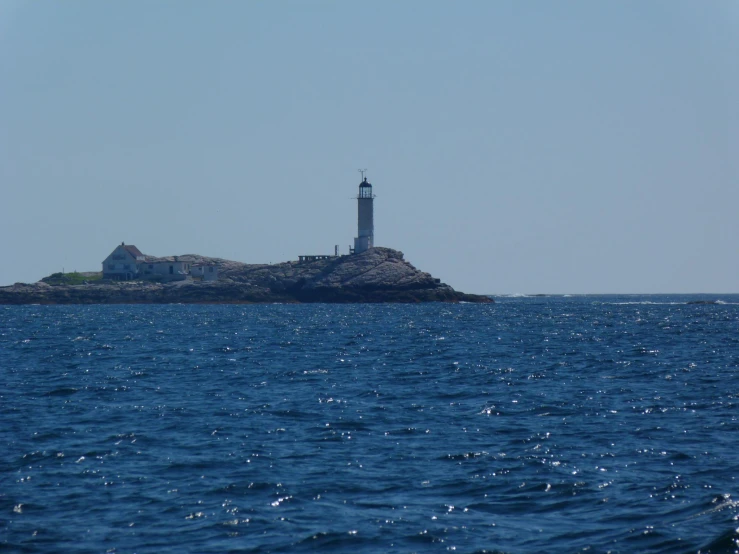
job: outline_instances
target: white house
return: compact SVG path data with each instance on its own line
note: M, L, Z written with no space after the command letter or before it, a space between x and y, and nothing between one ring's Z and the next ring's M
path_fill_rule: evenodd
M145 257L137 247L133 245L126 245L122 242L102 263L103 278L119 280L130 280L138 277L138 265L144 261Z
M180 256L160 257L146 256L135 246L122 243L103 261L103 279L126 280L138 279L162 281L182 281L193 277L206 281L214 281L218 279L218 265L205 262L198 262L199 257L190 255Z

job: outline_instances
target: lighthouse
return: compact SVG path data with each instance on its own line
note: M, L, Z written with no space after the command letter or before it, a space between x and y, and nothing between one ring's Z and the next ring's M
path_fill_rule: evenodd
M359 186L359 190L357 198L358 202L358 235L354 240L354 253L361 253L374 246L373 198L372 185L368 182L365 176L366 170L359 170L362 175L362 181Z

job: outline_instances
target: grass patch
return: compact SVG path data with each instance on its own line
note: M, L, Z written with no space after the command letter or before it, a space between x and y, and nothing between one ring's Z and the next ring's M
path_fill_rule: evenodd
M77 272L65 273L57 272L40 280L50 285L77 285L91 283L102 279L102 272Z

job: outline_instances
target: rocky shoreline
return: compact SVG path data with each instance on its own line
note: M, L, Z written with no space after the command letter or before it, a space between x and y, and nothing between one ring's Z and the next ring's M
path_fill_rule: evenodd
M213 282L190 280L168 283L140 281L110 281L100 280L78 285L54 285L43 282L0 287L0 304L165 304L176 303L199 304L298 303L376 303L459 302L492 303L492 299L486 296L462 293L419 270L403 259L403 253L393 249L377 247L355 255L301 262L285 262L277 264L249 264L195 255L182 256L194 262L217 264L219 272L218 280Z

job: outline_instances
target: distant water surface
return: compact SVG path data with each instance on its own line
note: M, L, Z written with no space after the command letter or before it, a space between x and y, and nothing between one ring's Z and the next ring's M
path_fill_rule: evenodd
M399 552L739 552L739 296L709 296L719 304L687 304L692 296L577 296L573 297L499 297L494 305L35 306L0 307L0 552Z

